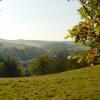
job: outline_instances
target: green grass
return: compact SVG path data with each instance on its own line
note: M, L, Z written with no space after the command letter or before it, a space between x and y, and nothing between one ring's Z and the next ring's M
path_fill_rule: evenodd
M57 74L54 74L42 76L37 76L26 78L0 78L0 100L100 100L100 65L99 65L92 68L87 68L70 71Z

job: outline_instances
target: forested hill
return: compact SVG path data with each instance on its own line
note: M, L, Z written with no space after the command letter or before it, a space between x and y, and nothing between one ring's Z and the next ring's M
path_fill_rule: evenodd
M87 49L85 47L76 45L74 42L70 41L48 41L32 40L10 40L0 39L0 56L3 56L5 59L8 55L10 57L14 57L18 59L23 62L31 62L32 60L33 59L41 55L48 53L53 56L58 55L60 53L66 54L68 56L70 54L75 53L73 52L78 52L82 50Z
M76 45L73 41L50 41L36 40L19 40L21 39L17 40L9 40L1 39L0 37L0 47L4 47L8 48L15 47L21 49L27 47L37 47L47 49L56 48L60 48L66 46L69 48L71 48L69 47L73 48L71 47L76 48L74 47L78 48L76 47L80 48L78 47L82 48L84 46L79 45L81 46Z
M0 43L5 43L5 46L9 47L7 46L12 47L12 46L15 47L13 46L20 47L21 44L22 48L24 46L33 46L40 47L44 47L54 44L63 44L70 45L68 44L73 45L74 45L76 44L72 41L50 41L36 40L20 40L22 39L16 40L9 40L1 39L0 37ZM12 45L11 46L11 44L12 44ZM16 45L13 45L14 44ZM23 45L23 46L22 47L22 45Z

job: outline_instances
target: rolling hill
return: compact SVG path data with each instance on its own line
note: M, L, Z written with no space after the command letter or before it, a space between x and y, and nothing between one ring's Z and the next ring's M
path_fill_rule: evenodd
M0 45L2 45L4 47L9 48L14 47L22 49L22 48L29 47L37 47L47 49L45 50L56 48L66 47L71 48L75 48L73 47L80 48L78 47L83 48L81 47L85 48L83 46L79 46L77 45L72 41L50 41L36 40L9 40L1 39L0 37Z
M0 78L0 100L100 100L100 65L98 65L91 68L89 68L89 67L81 69L64 72L56 74L47 75L43 76L23 77L21 78Z
M85 49L85 47L76 45L74 42L70 41L49 41L33 40L9 40L1 39L0 37L0 56L6 59L6 58L10 56L12 58L16 58L22 62L24 63L26 62L30 62L37 57L46 53L48 53L53 56L57 55L55 54L63 53L65 54L66 52L67 56L70 54L75 53L73 52L78 52Z

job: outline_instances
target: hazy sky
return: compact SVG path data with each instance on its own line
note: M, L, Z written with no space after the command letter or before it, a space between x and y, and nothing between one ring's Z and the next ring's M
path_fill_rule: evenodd
M80 17L77 13L77 10L80 6L78 0L72 0L69 2L66 1L68 0L2 0L4 1L0 2L0 38L9 39L26 39L43 40L64 40L65 34L67 34L67 29L71 28L80 21Z

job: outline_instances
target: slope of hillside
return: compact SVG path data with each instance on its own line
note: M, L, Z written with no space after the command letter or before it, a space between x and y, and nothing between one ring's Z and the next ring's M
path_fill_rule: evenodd
M54 74L42 76L37 76L26 78L0 78L0 100L100 100L100 65L99 65L92 68L87 68L70 71L57 74Z

